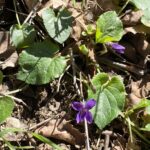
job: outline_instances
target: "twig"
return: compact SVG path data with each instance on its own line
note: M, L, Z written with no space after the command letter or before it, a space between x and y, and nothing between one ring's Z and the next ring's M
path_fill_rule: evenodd
M5 94L3 94L1 93L2 96L0 96L1 97L6 96L11 98L15 101L19 103L21 103L29 109L32 109L30 108L29 107L24 101L23 103L23 100L15 97L11 95Z
M16 4L16 0L13 0L14 7L16 15L16 17L19 27L21 27L21 25L18 14Z
M120 15L122 11L123 11L130 1L131 0L127 0L123 7L121 9L118 13L118 17Z
M12 94L14 94L22 91L26 86L24 87L23 88L12 91L4 92L0 92L0 97L6 96L11 98L15 100L16 102L21 103L29 109L30 109L28 105L24 102L22 102L24 101L11 95Z
M47 123L48 122L52 119L54 118L49 118L45 120L29 128L29 130L33 130L39 127L39 126L43 126L42 125Z
M108 150L109 149L110 135L112 135L112 131L111 131L105 130L107 131L104 131L101 133L105 135L105 137L104 150Z
M137 65L135 68L135 65L128 65L118 62L113 61L106 58L101 57L99 60L99 62L107 65L124 71L129 71L136 74L137 75L142 76L147 72L145 70L137 67Z
M87 150L90 150L89 135L88 130L88 126L86 118L84 118L84 124L86 137L86 144ZM84 99L83 96L84 98L83 93L83 89L81 79L82 79L81 72L79 73L80 75L80 95L81 95L83 99L83 103L85 103Z
M27 23L30 18L34 15L41 4L39 0L37 3L33 8L27 17L24 21L23 24Z
M70 47L70 54L72 66L73 74L73 83L77 91L77 93L80 97L81 94L76 81L77 81L76 76L75 62L72 49Z
M64 73L59 77L59 79L57 84L57 88L56 92L58 93L60 88L60 82L64 74ZM70 67L70 65L68 65L68 66L65 70L64 72L66 72Z

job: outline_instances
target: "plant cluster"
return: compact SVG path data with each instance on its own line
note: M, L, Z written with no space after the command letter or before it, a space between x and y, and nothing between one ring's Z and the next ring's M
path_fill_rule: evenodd
M40 18L38 18L41 25L44 29L41 34L37 29L35 25L25 22L21 24L16 11L16 15L18 19L18 24L11 25L10 32L12 45L18 50L19 56L18 62L19 68L16 77L17 79L22 81L26 84L37 85L42 85L47 84L63 76L68 68L72 68L74 73L75 63L74 48L72 48L71 53L62 51L69 39L75 19L67 7L63 7L57 10L49 8L43 10ZM80 99L88 99L88 101L82 103L82 102L76 100L72 102L72 108L77 111L76 122L79 123L83 121L88 121L85 123L92 123L93 119L99 129L102 130L120 115L128 127L131 139L133 141L132 132L134 132L143 139L146 143L150 144L150 141L142 135L142 131L150 131L150 123L146 123L141 127L137 126L132 120L130 116L136 111L144 108L146 113L150 116L150 103L148 99L143 99L139 104L135 105L129 109L125 109L126 99L126 91L122 76L117 75L113 75L104 72L98 67L99 63L91 60L87 59L87 64L93 63L95 72L91 79L90 84L87 78L88 78L84 72L79 80L86 90L84 94L76 82L76 73L73 75L75 86L80 92ZM108 11L101 14L98 18L94 26L88 25L82 34L84 40L85 37L87 41L91 41L94 55L96 52L94 48L100 44L103 48L105 53L110 50L117 55L122 55L125 53L126 49L120 42L124 34L123 24L119 16L128 3L134 4L135 8L143 11L143 15L140 21L145 25L150 27L150 19L149 15L150 9L150 4L149 0L143 0L144 2L137 0L127 0L124 7L123 6L121 12L117 13L114 11ZM12 98L9 94L0 96L0 123L2 124L8 116L10 116L14 108L14 102ZM78 45L79 51L78 53L88 58L90 50L87 44L83 42ZM60 149L59 147L47 139L35 133L30 133L35 137L46 143L50 144L56 149ZM16 129L10 129L7 131L0 131L0 137L2 138L7 132L21 132ZM3 73L0 71L0 82L3 83ZM85 97L86 93L88 97Z

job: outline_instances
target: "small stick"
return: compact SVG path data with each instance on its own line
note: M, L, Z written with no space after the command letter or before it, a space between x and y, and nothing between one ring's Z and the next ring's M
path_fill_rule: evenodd
M90 150L89 135L88 130L88 126L86 118L84 118L84 124L86 137L86 144L87 150ZM81 95L83 99L83 103L85 103L83 96L83 91L82 84L81 80L82 82L81 77L81 72L79 73L80 75L80 95Z
M0 96L1 97L6 96L11 98L15 101L19 103L21 103L29 109L30 109L28 105L24 102L22 102L24 101L11 95L5 94L0 94L4 96Z
M27 23L28 21L32 16L33 15L34 15L41 4L39 0L37 3L31 11L27 17L24 21L23 24Z
M16 15L16 17L19 27L21 26L21 25L18 14L16 4L16 0L13 0L14 7Z
M84 122L85 130L86 138L86 142L87 150L92 150L90 148L89 137L88 128L87 121L84 117ZM84 99L83 100L84 102Z
M56 91L58 94L60 87L60 82L64 74L65 73L63 73L59 78L57 85L57 89ZM70 64L65 70L64 72L66 72L70 67Z
M109 149L110 135L112 135L112 131L109 131L107 130L101 133L105 135L105 139L104 150L108 150Z
M70 47L70 54L72 66L73 74L73 84L74 84L77 91L77 93L80 97L81 94L76 81L77 81L76 76L75 62L73 54L73 51Z

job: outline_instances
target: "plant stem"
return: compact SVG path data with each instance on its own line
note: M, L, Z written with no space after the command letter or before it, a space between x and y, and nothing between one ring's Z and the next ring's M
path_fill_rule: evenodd
M86 137L86 146L87 150L92 150L90 148L89 139L88 126L87 121L84 117L84 124ZM85 103L84 99L83 98L83 103Z
M123 11L130 1L131 0L127 0L123 7L121 9L118 13L118 17L120 15L122 11Z
M126 118L128 125L129 131L131 142L132 144L133 142L133 138L132 131L131 122L129 117L127 117L127 120Z
M86 144L87 150L90 150L89 137L88 129L87 120L85 118L84 120L85 131L86 137Z
M14 7L16 15L16 17L19 27L21 27L21 25L17 11L16 4L16 0L13 0Z
M143 136L140 132L133 127L132 126L132 130L144 141L148 144L150 144L150 141Z

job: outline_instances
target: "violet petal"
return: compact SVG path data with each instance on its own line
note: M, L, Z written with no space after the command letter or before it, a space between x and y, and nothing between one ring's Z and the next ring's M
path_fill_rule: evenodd
M90 99L86 102L85 107L85 108L89 110L90 109L96 105L96 101L94 99Z
M86 117L86 112L85 111L81 111L77 113L76 120L77 123L84 121L85 115Z
M86 119L89 124L92 123L93 119L92 115L90 111L87 111L86 114L85 119L86 117Z
M84 105L80 102L72 102L72 108L77 111L81 111L84 107Z
M125 50L125 47L117 43L111 43L111 45L110 43L111 47L119 53L123 54Z
M81 119L80 118L80 113L77 113L76 120L77 123L79 123Z

